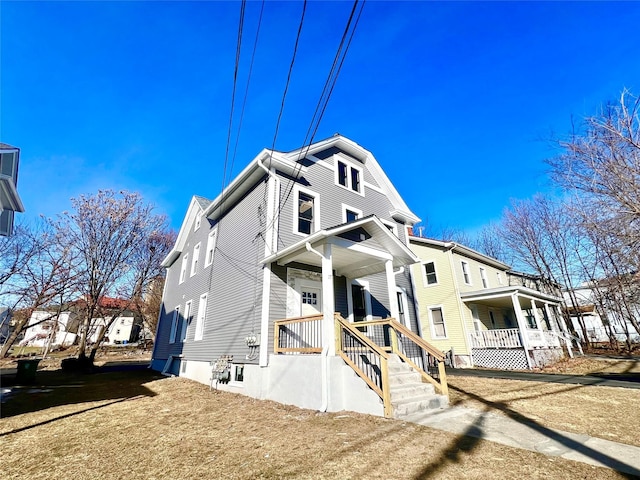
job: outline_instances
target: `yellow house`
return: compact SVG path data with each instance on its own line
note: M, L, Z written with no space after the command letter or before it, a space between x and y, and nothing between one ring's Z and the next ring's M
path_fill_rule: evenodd
M563 346L571 353L570 338L560 310L562 299L555 286L543 281L541 277L511 271L510 266L458 243L439 241L410 235L409 241L411 249L421 261L411 266L414 283L421 336L441 350L450 353L456 367L481 366L491 368L530 369L556 361L564 355Z

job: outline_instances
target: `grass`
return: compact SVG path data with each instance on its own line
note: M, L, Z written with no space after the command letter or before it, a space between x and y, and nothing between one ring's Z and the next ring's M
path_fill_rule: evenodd
M73 478L78 479L182 479L209 478L242 479L256 478L347 479L370 478L401 479L521 478L596 479L627 478L610 470L457 435L407 423L352 413L326 414L218 391L209 392L209 387L180 378L166 378L149 371L70 375L52 369L38 372L37 389L23 388L2 405L0 462L5 479ZM452 403L502 411L513 410L548 427L581 430L588 422L580 423L596 409L598 414L594 421L602 438L624 441L638 431L637 414L626 416L616 414L617 407L638 405L640 391L615 388L554 385L550 392L546 383L451 377Z

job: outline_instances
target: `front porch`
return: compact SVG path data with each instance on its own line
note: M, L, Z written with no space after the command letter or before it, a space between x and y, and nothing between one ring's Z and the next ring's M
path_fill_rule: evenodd
M406 415L430 408L442 408L448 404L448 389L445 370L445 355L394 319L384 319L365 322L351 323L335 312L333 326L335 333L334 344L336 355L364 382L358 387L353 381L349 389L338 387L348 398L342 402L358 402L360 397L364 404L367 393L361 389L366 386L368 391L375 393L380 402L383 415L388 418ZM312 360L314 356L327 362L333 357L327 356L328 348L322 345L323 315L313 315L283 320L275 322L273 363L287 362L289 368ZM322 365L322 385L328 388L322 390L323 405L329 401L330 370ZM358 404L357 410L363 406Z
M473 329L468 335L468 344L474 366L505 369L533 369L555 362L564 356L564 349L572 356L570 339L559 307L562 300L557 297L522 286L510 286L460 294L461 298L471 312L473 319Z

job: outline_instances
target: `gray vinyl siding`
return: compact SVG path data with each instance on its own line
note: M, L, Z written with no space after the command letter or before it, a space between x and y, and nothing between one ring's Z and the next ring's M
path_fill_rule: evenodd
M278 238L278 248L283 248L300 240L304 237L294 233L294 221L297 227L297 219L294 214L297 201L294 190L296 184L301 188L311 191L318 195L320 222L320 229L326 229L343 223L343 204L361 210L364 216L374 214L381 219L395 223L401 239L404 243L404 226L393 220L390 213L394 208L391 203L385 195L363 185L364 196L335 184L335 172L317 164L310 164L307 171L296 180L283 176L280 193L280 210ZM355 160L352 162L363 167L365 174L365 180L371 175L366 166ZM324 161L331 164L335 167L331 156Z
M260 333L263 276L261 264L256 264L256 259L261 260L264 255L264 244L258 234L261 228L257 208L262 204L266 185L262 180L235 205L230 207L228 213L215 224L204 218L197 232L191 227L184 250L168 271L167 282L155 358L165 358L170 354L182 353L185 360L212 361L222 355L233 355L234 360L244 362L248 351L244 339L252 331ZM168 344L174 307L180 305L182 314L188 300L192 301L191 316L184 344ZM204 293L208 293L203 340L194 340L200 297ZM213 227L218 229L213 265L205 267L205 259L208 236ZM194 277L190 276L193 248L199 241L201 245L198 270ZM179 285L179 280L182 258L186 252L190 255L185 282Z

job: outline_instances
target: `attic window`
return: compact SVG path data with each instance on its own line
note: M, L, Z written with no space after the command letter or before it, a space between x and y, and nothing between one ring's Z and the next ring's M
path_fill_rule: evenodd
M198 214L195 221L194 227L194 231L196 231L200 228L201 222L201 215Z
M336 160L336 183L357 193L362 194L361 182L362 174L362 169L346 163L340 160Z
M313 192L301 189L297 186L295 187L294 220L293 229L294 233L308 235L316 232L319 228L319 196Z

